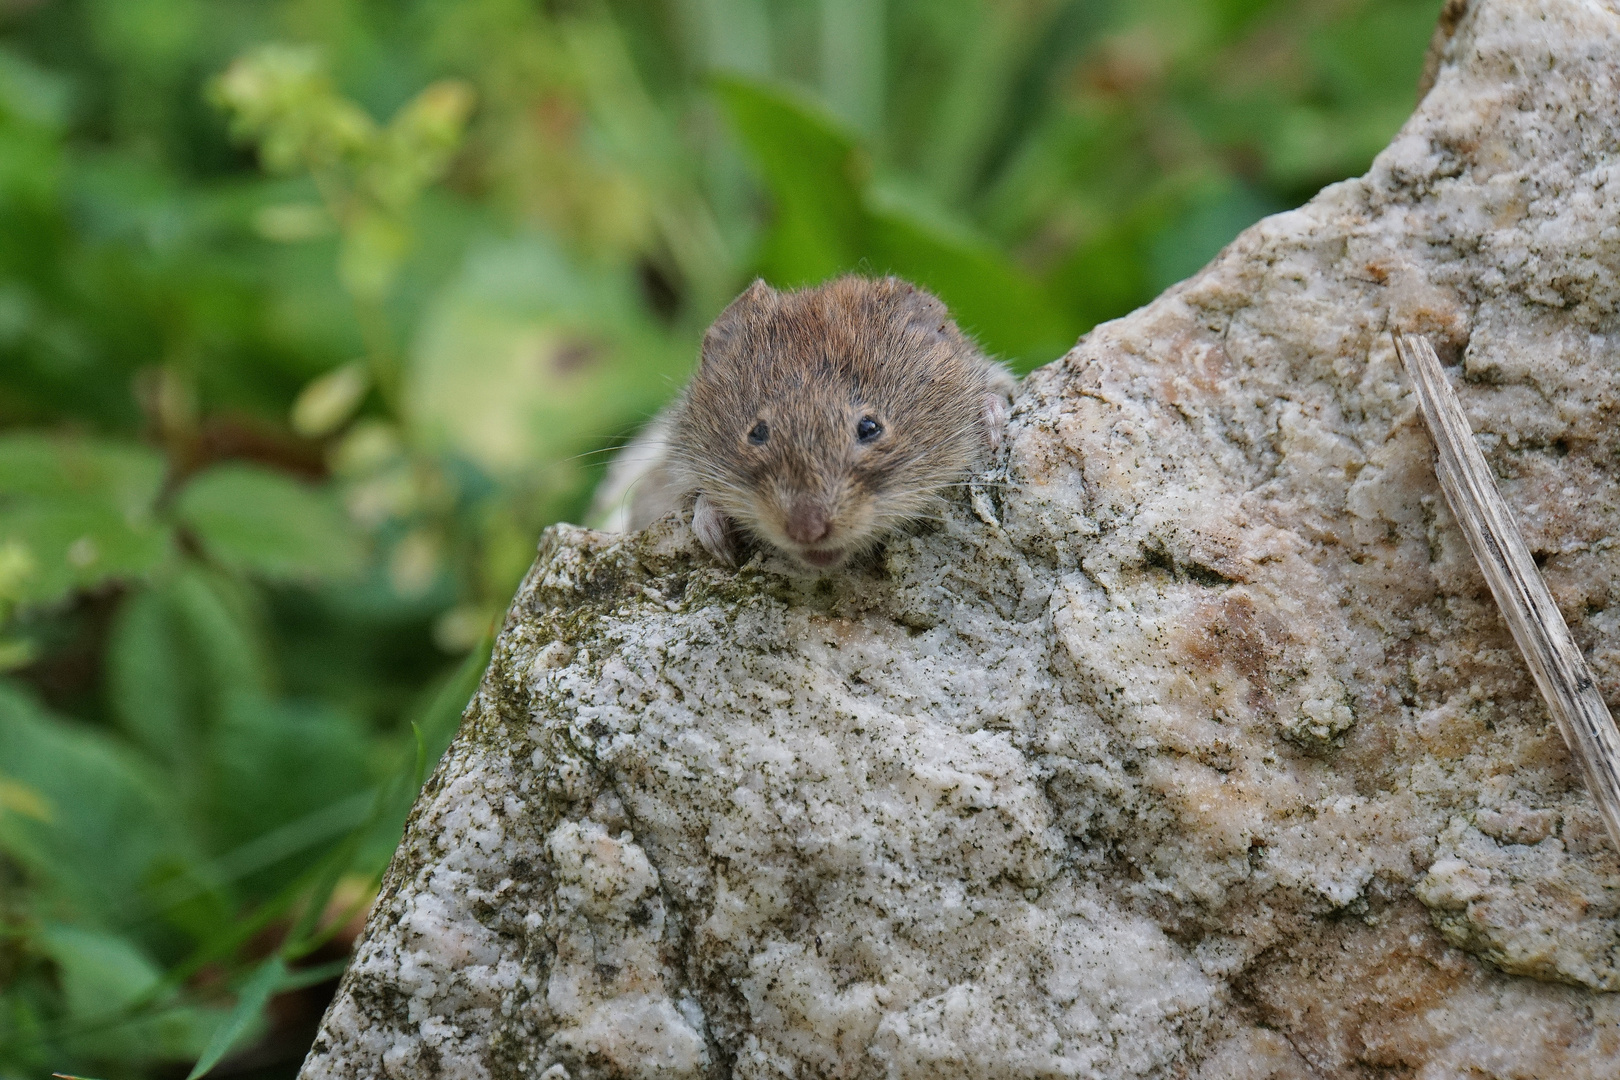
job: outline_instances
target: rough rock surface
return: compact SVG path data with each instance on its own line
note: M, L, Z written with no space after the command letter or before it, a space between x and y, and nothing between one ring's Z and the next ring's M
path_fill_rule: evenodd
M1563 608L1612 702L1620 701L1620 21L1615 0L1475 0L1448 43L1432 91L1369 173L1248 230L1205 271L1129 317L1101 327L1025 384L1003 466L931 532L898 539L873 563L817 584L756 564L734 574L714 566L673 522L627 538L556 528L512 607L490 673L422 801L303 1076L326 1077L1599 1077L1620 1077L1620 865L1438 492L1427 442L1387 336L1392 325L1431 334Z

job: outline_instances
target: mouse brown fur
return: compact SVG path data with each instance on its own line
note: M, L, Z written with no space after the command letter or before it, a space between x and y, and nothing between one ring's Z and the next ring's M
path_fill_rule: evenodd
M845 276L816 287L782 293L757 280L722 313L704 336L700 365L676 408L668 435L668 466L680 488L693 497L693 528L706 547L728 563L736 560L741 533L771 545L810 571L830 570L872 546L892 530L933 512L943 491L962 480L986 450L998 444L1014 379L960 331L936 296L900 279Z

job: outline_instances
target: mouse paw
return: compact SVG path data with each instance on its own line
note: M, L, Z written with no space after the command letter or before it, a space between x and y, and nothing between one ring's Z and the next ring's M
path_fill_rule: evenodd
M990 391L984 395L981 413L985 445L992 451L999 449L1003 440L1008 416L1008 401L1002 394Z
M718 560L728 566L736 565L737 541L734 525L706 495L699 494L693 506L692 528L700 543Z

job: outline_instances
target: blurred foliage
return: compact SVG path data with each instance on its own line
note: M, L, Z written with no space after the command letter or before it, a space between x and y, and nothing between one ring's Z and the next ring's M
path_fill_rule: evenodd
M0 1078L79 1070L109 1077L198 1075L224 1058L287 1076L311 1035L290 1005L336 972L422 778L443 750L486 659L489 635L547 523L580 515L606 452L670 399L690 366L703 325L756 273L788 286L850 269L902 273L938 291L985 346L1025 371L1199 267L1242 228L1364 168L1406 116L1439 0L554 0L0 0L0 742Z

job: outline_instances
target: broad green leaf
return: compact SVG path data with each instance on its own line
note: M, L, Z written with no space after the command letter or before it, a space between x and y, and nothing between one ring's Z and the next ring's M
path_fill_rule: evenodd
M0 123L14 123L50 130L60 129L66 122L70 97L68 82L60 76L38 66L9 49L0 49Z
M1232 181L1216 180L1196 186L1187 195L1178 213L1148 240L1148 286L1156 293L1196 273L1242 230L1280 207L1261 198L1247 185Z
M840 272L895 273L937 292L961 324L991 352L1012 358L1023 370L1057 356L1073 344L1079 325L1060 314L1039 282L921 192L897 183L870 181L865 151L834 119L779 87L729 76L717 81L717 92L772 197L774 217L762 257L762 269L773 282L788 286L814 283Z
M1050 278L1052 289L1064 306L1075 313L1084 328L1122 315L1150 300L1161 289L1198 269L1243 227L1253 221L1240 212L1226 216L1226 233L1220 225L1220 200L1224 189L1211 187L1207 174L1168 178L1142 193L1127 209L1080 245ZM1191 225L1189 236L1181 231Z
M131 1064L189 1058L198 1053L216 1022L216 1012L183 1004L162 988L162 973L152 958L132 940L116 934L69 925L49 924L33 939L36 945L53 963L67 1013L62 1028L65 1044L75 1056Z
M210 468L187 483L176 502L175 514L197 534L209 555L232 568L278 579L344 578L357 573L365 556L359 537L328 493L262 467L230 462Z
M52 498L60 496L66 491L91 495L107 500L119 513L134 517L149 513L161 483L164 466L159 454L133 443L54 436L37 433L16 433L0 436L0 497Z
M46 928L36 939L55 963L70 1016L76 1022L106 1018L127 1008L156 987L161 978L161 972L152 959L128 939L110 933L65 925L53 925Z
M113 577L141 577L151 572L170 552L169 531L152 513L165 469L159 455L133 444L29 434L0 435L0 549L7 552L6 594L0 597L24 603L54 602L75 588L91 587Z
M115 920L142 890L155 864L187 856L187 845L176 827L177 811L126 752L105 736L50 715L16 688L0 680L0 772L9 783L26 787L50 810L48 820L18 813L0 814L0 848L24 866L60 913L75 913L91 921Z
M427 315L411 357L405 407L425 444L466 457L494 476L510 479L543 469L564 482L579 474L580 463L569 459L611 434L647 418L674 393L696 350L658 332L638 313L628 282L572 264L562 253L539 237L530 236L474 248L458 278L438 296Z
M144 590L124 600L114 622L107 656L109 697L115 714L137 741L160 760L183 762L195 759L195 747L203 725L193 669L168 597L157 590Z
M189 562L164 585L164 594L168 597L196 658L196 668L208 671L210 700L217 704L240 692L266 692L270 686L269 665L257 628L252 594L236 579Z
M77 588L91 588L110 578L145 576L161 562L169 549L168 532L155 523L130 518L96 494L66 493L60 496L11 501L0 507L0 539L21 545L30 557L35 571L22 579L11 599L24 603L51 603Z
M263 696L269 683L263 649L243 599L227 579L192 565L155 588L139 592L125 600L114 622L108 648L108 691L113 713L154 759L173 766L178 790L194 793L208 740L228 702L240 696Z
M855 267L865 251L866 223L860 199L870 168L866 154L832 116L778 86L737 76L716 79L716 91L734 127L772 197L774 218L763 252L762 269L773 282L786 286L809 284Z
M941 297L960 326L991 353L1008 358L1021 372L1055 358L1075 343L1080 327L1071 319L1060 315L1043 285L986 242L964 229L916 212L901 197L877 189L870 200L870 261L873 272L892 272L927 287Z
M1090 238L1074 252L1051 278L1053 290L1065 301L1065 308L1074 315L1082 331L1089 330L1094 325L1123 315L1152 298L1143 249L1145 245L1140 222L1132 217L1123 217Z

